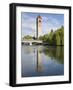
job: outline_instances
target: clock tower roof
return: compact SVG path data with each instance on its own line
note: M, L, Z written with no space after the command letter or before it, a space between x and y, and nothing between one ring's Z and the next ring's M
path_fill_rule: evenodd
M42 18L39 14L38 18L42 19Z

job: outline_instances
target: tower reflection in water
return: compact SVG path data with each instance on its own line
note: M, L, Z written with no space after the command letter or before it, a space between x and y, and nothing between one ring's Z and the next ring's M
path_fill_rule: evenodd
M36 62L36 68L37 72L41 72L43 70L42 61L42 56L41 49L39 48L37 49L36 50L36 60L37 64Z
M22 61L21 60L22 68L21 66L22 70L22 77L26 77L39 76L49 76L60 75L64 75L64 47L54 47L48 46L50 47L44 46L39 46L41 45L33 46L24 46L23 44L22 49L22 59L21 57Z

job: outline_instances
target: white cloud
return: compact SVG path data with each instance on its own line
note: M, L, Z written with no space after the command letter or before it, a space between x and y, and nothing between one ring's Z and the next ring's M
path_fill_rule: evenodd
M24 32L24 35L28 34L34 35L34 32L36 35L36 18L38 14L36 16L32 14L25 13L25 15L23 12L22 17L22 32ZM49 33L52 28L55 32L56 29L61 27L61 22L57 19L59 18L56 18L50 15L41 15L42 17L42 34L44 34ZM25 33L26 33L27 34L25 34Z
M35 30L36 25L35 21L36 22L34 18L30 18L27 14L22 14L22 27L24 31L26 27L28 30L30 27L31 30Z

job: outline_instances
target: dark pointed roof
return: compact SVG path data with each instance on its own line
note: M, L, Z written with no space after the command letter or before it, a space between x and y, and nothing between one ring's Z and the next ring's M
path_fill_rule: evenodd
M38 18L42 19L42 18L39 14Z

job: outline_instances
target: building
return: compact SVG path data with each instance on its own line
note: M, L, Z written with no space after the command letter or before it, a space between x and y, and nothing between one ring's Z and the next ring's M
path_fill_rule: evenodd
M40 15L38 16L36 22L37 20L36 25L37 23L37 28L36 31L37 29L36 34L36 38L38 39L41 34L42 30L42 17Z

